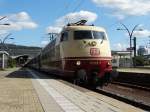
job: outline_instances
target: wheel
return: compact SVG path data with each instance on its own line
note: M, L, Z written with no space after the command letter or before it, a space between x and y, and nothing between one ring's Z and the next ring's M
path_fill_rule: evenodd
M111 75L108 71L108 73L105 73L105 75L103 79L104 81L104 85L106 86L111 82L112 78L111 79Z
M86 85L88 81L87 80L87 74L85 70L84 69L80 69L76 71L74 84L79 85L83 84Z
M92 71L91 76L89 80L89 86L90 88L95 90L98 85L99 79L97 76L98 73L97 72L93 72Z

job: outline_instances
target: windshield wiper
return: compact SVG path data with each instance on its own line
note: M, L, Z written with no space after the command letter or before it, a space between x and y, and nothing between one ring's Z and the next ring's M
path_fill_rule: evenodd
M104 38L103 36L101 43L99 44L102 44L104 40Z

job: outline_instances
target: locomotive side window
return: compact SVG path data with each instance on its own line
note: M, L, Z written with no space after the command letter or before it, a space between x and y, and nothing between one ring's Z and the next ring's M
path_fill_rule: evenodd
M74 38L75 40L86 39L92 39L92 32L90 31L85 31L81 30L83 31L74 31Z
M68 39L68 32L64 32L61 34L61 38L60 41L62 42L63 41L67 41Z
M105 41L106 37L104 32L93 31L92 30L94 39L104 39Z

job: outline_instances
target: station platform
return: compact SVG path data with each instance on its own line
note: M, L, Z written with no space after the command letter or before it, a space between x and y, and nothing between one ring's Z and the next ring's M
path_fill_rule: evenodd
M45 75L41 73L27 69L21 69L17 68L15 69L11 69L4 71L0 71L0 108L1 112L144 112L144 110L138 108L117 100L106 96L78 86L74 85L70 83L57 78L50 77L49 75Z
M114 69L115 73L114 71L115 75L113 76L115 76L114 80L118 82L133 84L145 87L150 87L150 69L147 67L138 67L136 68L120 68Z
M138 67L136 68L119 68L115 69L118 71L116 72L122 72L135 73L148 74L150 75L150 68L146 67Z

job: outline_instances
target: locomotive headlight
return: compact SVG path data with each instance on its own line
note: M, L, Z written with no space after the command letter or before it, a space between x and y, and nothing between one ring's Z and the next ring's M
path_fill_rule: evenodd
M76 64L77 66L81 65L81 61L77 61Z
M108 61L107 64L109 67L111 65L111 61Z

